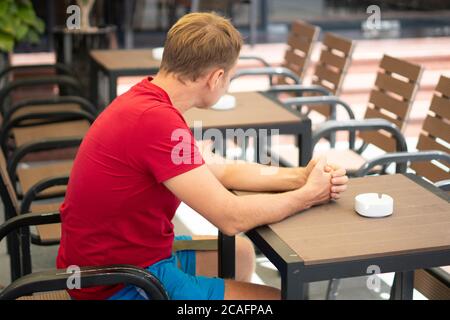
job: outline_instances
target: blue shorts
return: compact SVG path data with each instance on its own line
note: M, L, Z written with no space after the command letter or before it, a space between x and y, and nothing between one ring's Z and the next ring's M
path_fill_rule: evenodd
M155 275L160 281L167 292L170 299L175 300L224 300L224 280L220 278L214 278L195 275L196 265L196 254L194 250L184 250L177 252L167 259L162 260L146 268ZM108 299L110 300L148 300L147 295L140 288L130 285L124 288ZM192 240L191 236L177 236L174 240Z

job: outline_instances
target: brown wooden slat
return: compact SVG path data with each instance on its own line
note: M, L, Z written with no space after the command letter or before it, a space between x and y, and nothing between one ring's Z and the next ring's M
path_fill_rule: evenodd
M38 225L36 227L37 235L42 242L50 242L59 241L61 238L61 223L56 223L52 224ZM52 202L54 203L39 204L35 203L31 205L31 213L44 213L60 211L59 210L61 203L59 202Z
M353 46L353 41L346 38L344 38L332 33L325 33L324 39L323 40L323 44L330 48L341 51L342 52L346 55L350 54L352 52Z
M381 118L393 123L399 128L402 129L404 123L402 120L394 118L383 113L378 109L373 108L369 106L368 108L367 106L365 117L366 119L373 118Z
M310 51L312 44L313 43L308 41L304 41L304 39L299 38L294 35L290 35L288 39L287 43L291 48L299 50L304 53L305 53L305 55Z
M382 108L394 113L404 120L408 112L409 107L409 103L405 101L401 101L394 98L383 92L376 90L372 90L369 98L369 102L380 108Z
M450 79L449 77L441 76L439 80L438 84L436 88L436 91L440 92L445 95L445 96L450 97Z
M17 147L38 140L53 138L84 137L90 126L89 122L85 120L76 120L68 122L55 123L29 127L18 127L11 130L14 136Z
M450 98L440 97L436 95L434 95L431 102L430 110L437 114L438 115L443 118L445 118L450 120Z
M418 175L425 177L433 182L450 179L450 173L443 170L437 166L430 162L414 162L409 166L414 170L415 170Z
M52 162L52 163L40 166L20 167L17 170L17 174L23 193L25 193L34 185L38 182L44 179L52 177L65 175L69 176L73 165L73 161L59 161L57 162ZM66 186L55 186L45 190L41 193L46 195L59 194L64 193L66 189Z
M431 300L450 300L450 287L449 287L431 274L425 270L421 269L422 270L416 270L414 274L414 287L426 297Z
M305 63L305 58L300 56L296 54L291 50L287 50L285 56L285 65L289 66L289 65L293 64L299 67L299 68L303 68L303 67Z
M392 92L397 94L408 100L410 100L415 91L416 86L412 83L407 83L398 79L394 78L390 75L379 72L377 76L375 84L377 87L386 91Z
M417 145L417 149L420 150L439 150L445 152L450 153L450 150L446 147L430 137L422 133L421 132Z
M321 64L330 65L337 68L341 70L346 66L346 58L344 57L338 56L332 53L331 51L327 50L322 50L320 56L319 61Z
M326 67L322 65L317 65L315 69L314 75L318 77L319 79L323 79L328 81L332 83L336 86L338 86L340 81L341 74L337 73Z
M314 41L316 40L319 30L319 28L303 21L301 20L297 20L292 23L291 29L291 33L292 33L306 37Z
M417 81L421 74L421 70L422 70L421 66L410 63L404 60L399 59L386 55L384 55L379 66L383 69L389 72L396 73L400 75L404 76L413 81Z
M427 132L433 136L436 137L440 138L444 140L448 143L450 143L450 126L442 121L442 119L437 118L429 116L425 119L423 126L423 130Z
M11 119L31 113L48 113L55 112L74 111L78 111L82 109L78 104L72 103L60 103L62 104L44 105L32 105L25 107L21 108L15 112L14 113Z
M383 132L379 131L375 132L376 131L367 131L365 132L360 132L359 137L361 138L367 143L373 144L385 151L388 152L395 152L396 150L396 140Z

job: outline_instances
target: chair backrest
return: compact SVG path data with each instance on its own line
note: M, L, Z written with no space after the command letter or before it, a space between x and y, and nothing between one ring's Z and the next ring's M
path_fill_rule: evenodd
M403 133L417 91L422 73L422 67L403 60L386 55L384 55L380 63L375 83L375 88L371 91L369 99L369 104L366 110L365 118L383 118L395 124ZM366 143L375 145L385 151L392 152L396 152L396 141L390 134L382 130L374 132L361 132L359 135Z
M288 47L285 53L284 61L281 65L291 70L301 78L299 79L303 79L308 66L313 48L320 32L320 28L299 20L292 22L290 34L287 41ZM286 83L284 79L280 79L277 83Z
M435 90L428 113L423 124L417 145L417 150L439 150L450 154L450 77L441 76ZM426 178L433 182L450 179L450 164L441 162L434 161L432 162L415 162L411 164L411 168L415 170L417 174Z
M5 218L10 218L14 215L18 214L20 208L16 193L11 180L8 173L6 160L2 152L0 150L0 192L3 203L5 207L5 213L7 217Z
M319 60L315 68L313 76L312 83L323 86L336 96L340 94L345 76L350 65L354 48L354 41L344 38L332 33L325 33L322 43L322 48ZM316 105L307 107L320 113L328 118L331 114L331 109L329 105Z

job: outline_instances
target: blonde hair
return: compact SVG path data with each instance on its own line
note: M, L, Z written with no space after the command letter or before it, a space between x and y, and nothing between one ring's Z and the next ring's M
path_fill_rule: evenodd
M163 56L160 69L163 73L171 73L178 77L181 81L188 79L194 81L200 77L212 67L222 68L227 72L232 68L238 57L243 42L240 34L233 26L230 21L214 13L192 13L184 16L177 21L169 31L165 42Z

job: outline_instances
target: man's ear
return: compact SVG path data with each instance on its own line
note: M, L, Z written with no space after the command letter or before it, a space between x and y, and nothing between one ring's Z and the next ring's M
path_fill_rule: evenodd
M213 90L218 86L220 85L220 82L224 76L225 72L224 69L213 69L209 74L207 81L207 86L212 90Z

